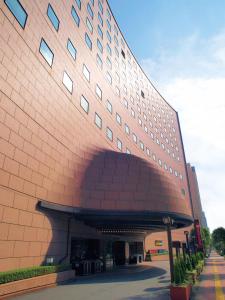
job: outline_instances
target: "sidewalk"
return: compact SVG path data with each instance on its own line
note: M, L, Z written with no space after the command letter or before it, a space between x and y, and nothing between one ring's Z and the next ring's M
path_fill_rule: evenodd
M225 300L225 261L223 257L219 256L216 252L212 252L211 256L207 260L205 268L201 276L200 275L200 280L196 287L194 288L193 293L191 299L194 300Z

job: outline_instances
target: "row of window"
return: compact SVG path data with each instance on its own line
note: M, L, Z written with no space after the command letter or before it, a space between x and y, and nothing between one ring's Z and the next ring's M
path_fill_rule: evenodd
M20 25L24 28L26 23L27 18L27 14L22 6L19 1L5 0L6 4L16 18ZM50 66L52 66L54 57L53 53L43 38L40 44L40 52ZM51 5L49 3L47 11L47 14L52 24L57 32L59 28L59 20L56 15ZM70 93L72 94L73 90L73 82L69 75L64 71L63 78L63 83ZM76 59L76 49L70 39L68 39L67 48L71 55L74 60ZM72 5L71 13L75 22L79 27L80 19L74 7ZM89 104L87 100L82 96L81 106L87 113L89 109ZM84 64L83 71L84 76L90 83L90 73L87 67ZM86 32L85 39L87 45L91 50L92 46L92 43L90 38ZM99 86L96 84L96 95L102 100L102 92ZM107 130L107 137L111 140L113 140L113 134L109 127ZM96 114L96 119L95 123L100 129L101 125L100 118L98 114ZM112 104L107 100L107 108L112 114ZM129 126L125 123L125 132L130 136L130 130ZM122 123L121 118L117 112L116 117L117 122L121 125ZM87 25L91 31L93 30L92 25L87 17ZM91 17L92 17L92 11L89 2L87 8ZM137 144L137 137L133 132L133 141ZM140 148L144 151L144 145L142 141L140 141ZM81 6L81 2L77 0L76 2L79 8ZM122 143L119 139L119 145L118 149L122 148ZM98 47L101 51L102 46L99 40L96 41L100 43ZM144 93L145 92L141 91L143 99L144 97ZM142 125L140 118L139 120L139 124ZM145 127L145 131L147 132L147 127ZM128 103L124 106L128 107ZM157 142L159 145L159 141L157 138ZM147 147L147 154L149 151ZM111 81L110 79L107 80ZM159 162L160 165L160 159Z

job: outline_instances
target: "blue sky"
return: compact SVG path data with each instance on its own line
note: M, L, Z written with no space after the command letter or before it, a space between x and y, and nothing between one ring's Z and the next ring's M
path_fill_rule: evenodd
M225 198L224 194L225 172L225 63L225 20L224 16L225 6L225 0L138 0L109 0L113 12L128 44L132 51L152 82L169 103L179 112L187 160L196 167L203 207L211 230L219 226L225 227Z

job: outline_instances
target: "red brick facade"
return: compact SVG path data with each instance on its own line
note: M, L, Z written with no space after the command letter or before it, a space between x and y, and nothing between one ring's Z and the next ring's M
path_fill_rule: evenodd
M148 80L125 43L106 1L102 1L103 15L97 1L93 5L89 4L94 14L93 21L87 10L87 1L82 1L82 6L80 11L75 1L37 1L19 0L27 14L27 20L24 30L20 25L6 4L1 0L0 5L0 271L41 264L50 255L58 261L66 251L67 216L59 213L52 214L41 211L36 206L39 199L68 206L104 209L158 210L175 212L191 216L191 212L184 155L177 113L162 97ZM134 195L132 191L101 192L100 189L92 192L81 189L83 177L95 154L102 151L130 152L155 168L156 173L164 174L168 181L168 187L175 186L177 198L173 205L169 201L165 207L164 199L157 198L157 193L141 202L134 201L135 205L131 208L130 199ZM100 233L78 221L73 221L71 235L103 238ZM39 51L42 37L54 54L52 66L49 65ZM50 2L60 22L58 32L53 26L47 15L47 9ZM73 81L73 90L71 94L63 83L64 70ZM68 37L76 47L76 61L72 58L67 48ZM71 13L72 4L80 18L79 28L75 23ZM89 101L88 114L80 105L82 95ZM92 51L85 45L85 32L92 40ZM90 82L83 76L83 64L90 70ZM96 112L102 120L102 128L97 127L94 121ZM134 166L132 172L122 174L135 177L141 169ZM89 32L86 23L87 16L93 24L93 33ZM96 44L97 39L101 40L104 49L102 55ZM101 57L103 64L102 70L96 63L96 54ZM107 138L106 133L107 127L113 132L113 141ZM97 25L99 25L104 34L103 40L98 36ZM102 94L101 100L96 93L96 84L100 87ZM107 99L112 105L112 113L107 108ZM102 27L98 18L98 12L104 21ZM112 38L111 44L106 35L107 29ZM116 120L117 113L122 119L121 125ZM122 150L118 149L118 138L122 143ZM112 77L112 85L107 81L108 75ZM117 57L115 47L119 49L119 57ZM106 45L110 44L112 56ZM140 197L147 197L140 192ZM95 179L97 174L90 175Z

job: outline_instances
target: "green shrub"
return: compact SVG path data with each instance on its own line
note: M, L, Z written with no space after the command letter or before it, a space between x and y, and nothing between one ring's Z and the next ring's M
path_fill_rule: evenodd
M185 274L182 269L180 260L178 259L176 259L174 265L174 281L176 285L180 285L184 283L185 281Z
M192 266L195 270L196 267L198 262L195 254L192 254L191 256L191 260Z
M186 258L186 268L188 271L192 271L193 270L191 261L189 255L187 255Z
M4 272L0 272L0 284L2 284L14 281L25 279L42 275L44 275L52 273L65 271L71 269L71 265L59 265L55 266L39 266L22 269L15 270Z

